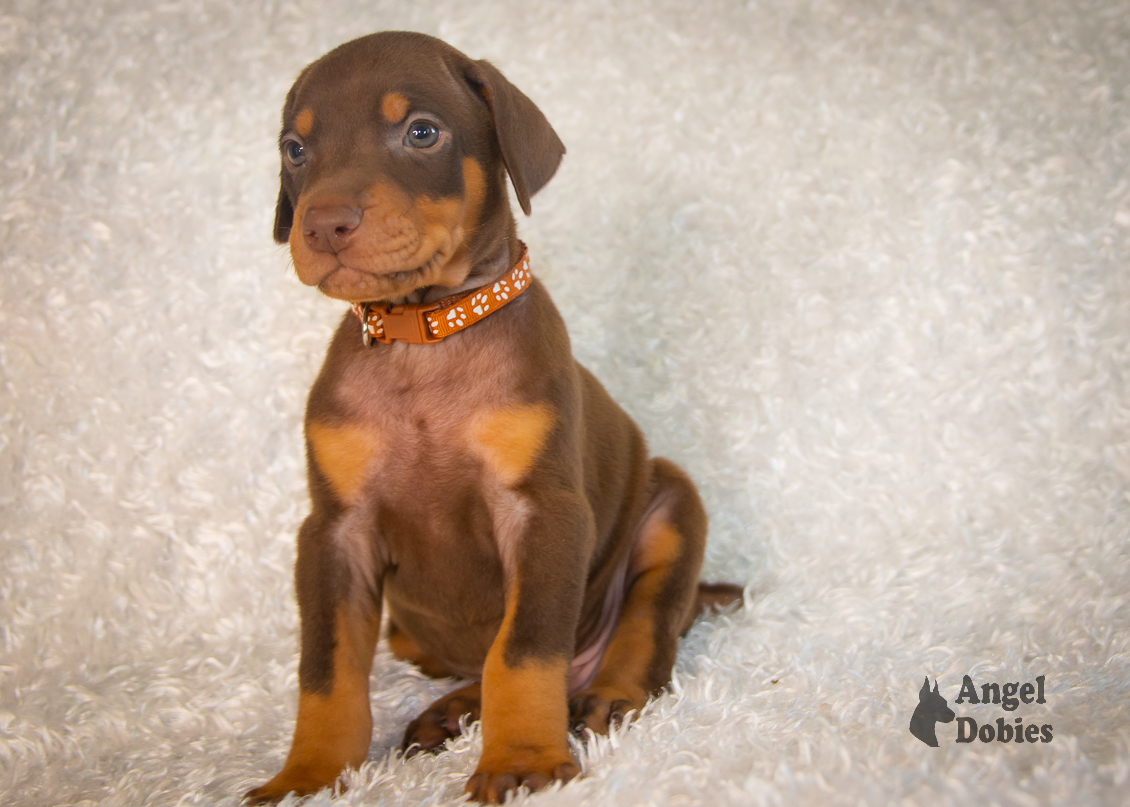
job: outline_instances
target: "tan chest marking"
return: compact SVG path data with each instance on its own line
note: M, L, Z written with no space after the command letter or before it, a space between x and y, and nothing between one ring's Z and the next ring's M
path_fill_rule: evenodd
M370 428L349 425L345 426L332 426L312 421L307 427L306 432L314 460L319 470L328 481L339 500L349 502L354 500L362 488L368 466L380 448L380 435Z
M312 130L314 119L314 112L309 108L303 108L297 115L295 119L295 131L303 138L307 138Z
M505 486L512 486L522 481L543 449L555 419L553 412L545 403L535 403L508 407L490 412L477 419L470 430L471 444L489 469Z

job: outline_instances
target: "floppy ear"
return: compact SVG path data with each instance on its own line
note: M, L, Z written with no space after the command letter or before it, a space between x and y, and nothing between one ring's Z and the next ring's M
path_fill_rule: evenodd
M273 234L274 240L279 244L287 243L294 218L294 209L286 190L284 182L284 169L280 169L280 188L276 207ZM295 102L297 88L310 69L311 65L307 65L302 70L287 93L282 112L282 119L284 130L289 115L293 109Z
M294 213L292 204L287 193L280 180L280 189L276 207L273 235L276 243L281 244L287 243L293 222Z
M530 197L543 187L554 174L565 152L565 148L545 117L533 102L505 78L495 67L485 60L470 61L465 74L468 81L485 99L492 115L496 135L504 162L523 212L527 215L531 213Z

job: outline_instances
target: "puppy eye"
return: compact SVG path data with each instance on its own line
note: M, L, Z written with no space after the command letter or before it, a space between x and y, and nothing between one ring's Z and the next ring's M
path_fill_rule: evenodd
M406 144L415 148L425 149L435 145L439 138L440 133L437 127L426 121L421 120L412 123L408 130L405 140Z
M306 154L304 144L292 139L284 142L282 149L285 158L292 166L297 167L302 165L306 160Z

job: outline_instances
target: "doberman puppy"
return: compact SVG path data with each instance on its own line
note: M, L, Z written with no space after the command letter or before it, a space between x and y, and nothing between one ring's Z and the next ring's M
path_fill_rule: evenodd
M311 512L299 531L295 583L301 620L298 715L292 746L281 773L246 795L257 803L318 790L367 759L372 725L367 686L383 608L388 612L390 649L434 676L455 676L473 681L429 706L406 730L406 751L435 749L459 732L459 716L482 719L483 753L465 789L477 801L498 802L519 786L535 789L579 774L566 737L570 729L604 732L669 682L679 637L702 608L741 600L738 586L698 586L707 520L694 486L674 463L648 456L641 431L573 357L565 327L545 288L533 277L508 204L507 175L523 210L555 171L566 149L537 107L486 61L474 61L434 37L390 31L347 42L303 70L286 98L280 142L282 166L274 236L288 245L299 280L353 306L338 328L309 397L305 425Z

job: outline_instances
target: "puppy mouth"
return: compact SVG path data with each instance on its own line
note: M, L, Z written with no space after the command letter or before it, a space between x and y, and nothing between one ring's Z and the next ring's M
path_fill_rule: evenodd
M317 285L320 291L330 297L348 302L389 301L399 299L424 286L433 285L430 279L446 262L446 256L437 250L421 263L410 269L379 272L367 267L352 265L338 256L337 267L331 270Z
M413 269L382 273L370 273L365 270L356 270L370 274L380 280L381 282L393 285L399 285L410 282L415 277L421 275L429 268L433 259L429 259L429 261Z

